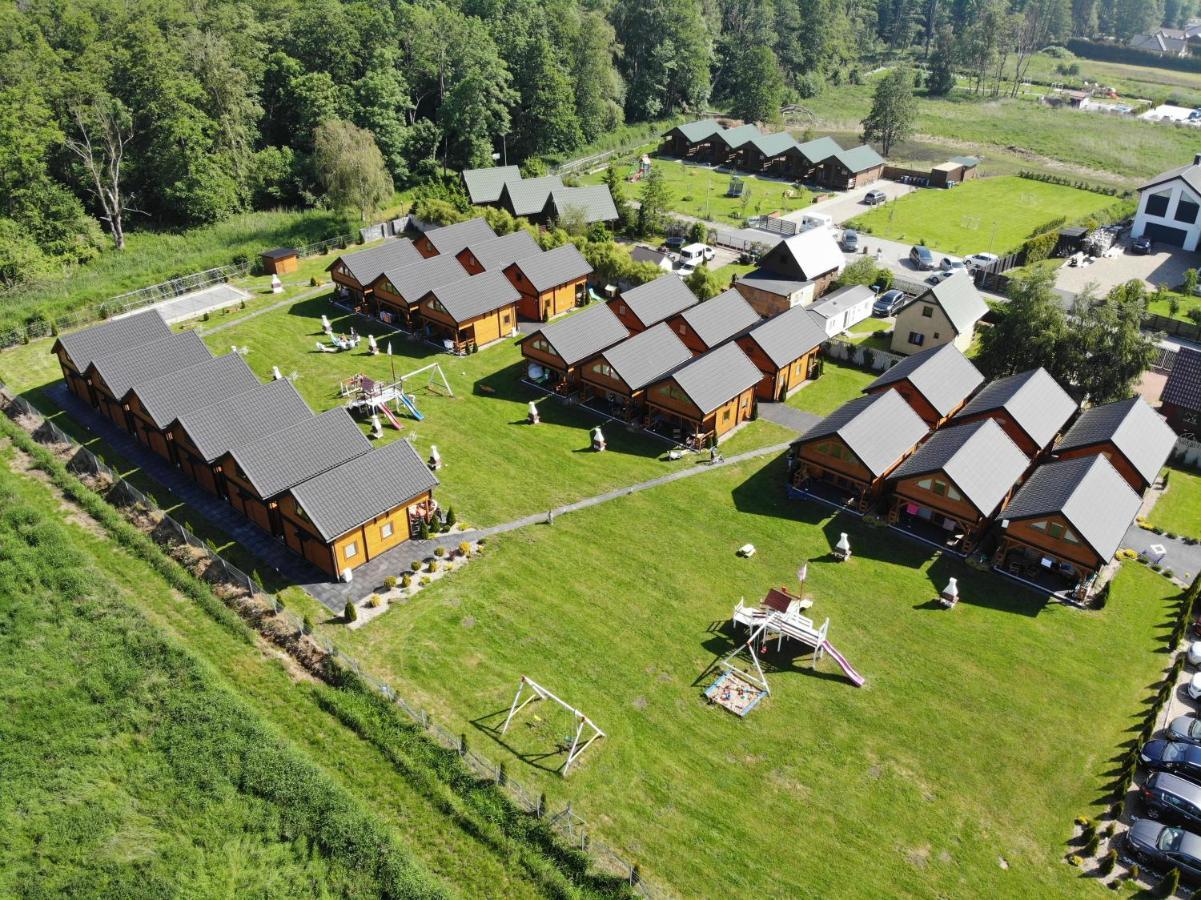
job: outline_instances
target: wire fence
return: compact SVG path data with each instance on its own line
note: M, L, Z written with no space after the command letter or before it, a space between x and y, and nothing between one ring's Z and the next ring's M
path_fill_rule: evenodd
M457 754L472 772L500 788L519 811L543 819L564 845L586 852L598 872L626 881L635 892L644 897L660 896L616 849L592 837L589 823L575 812L570 801L557 812L543 807L542 792L533 791L509 775L506 768L467 746L465 736L443 726L423 707L410 701L389 684L370 673L355 657L345 653L330 637L313 632L307 636L341 667L354 672L364 683L394 704L436 744ZM240 590L245 590L251 599L270 606L292 636L306 633L305 621L286 607L276 595L268 593L258 580L224 558L212 543L197 536L186 523L182 523L161 509L154 497L133 486L96 455L56 425L23 397L11 395L0 381L0 400L7 400L7 415L42 445L72 448L67 468L76 474L103 477L110 485L103 497L117 508L134 509L153 518L157 524L151 536L162 544L184 543L209 558L210 564L205 573L206 580L219 581Z

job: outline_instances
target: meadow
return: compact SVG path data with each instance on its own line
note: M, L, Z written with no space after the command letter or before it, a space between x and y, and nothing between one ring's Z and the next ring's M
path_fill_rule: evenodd
M861 392L876 376L864 370L848 365L842 365L829 358L823 358L821 377L806 384L785 401L789 406L824 417L847 401L859 396ZM874 319L869 321L884 321Z
M1170 468L1165 471L1168 482L1167 489L1155 504L1149 517L1150 523L1169 533L1201 539L1201 475L1184 469Z

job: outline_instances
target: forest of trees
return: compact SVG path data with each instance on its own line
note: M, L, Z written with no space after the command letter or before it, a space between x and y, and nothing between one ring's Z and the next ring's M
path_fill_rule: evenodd
M1192 14L1193 0L454 0L21 0L3 0L0 10L0 288L51 275L123 242L125 228L176 227L215 222L245 210L317 204L335 195L372 199L464 166L487 165L501 148L511 163L562 155L609 135L622 124L717 108L748 119L773 119L783 102L813 95L894 54L953 59L986 83L1002 57L1013 60L1069 35L1126 34ZM383 160L384 178L354 179L353 165L378 158Z

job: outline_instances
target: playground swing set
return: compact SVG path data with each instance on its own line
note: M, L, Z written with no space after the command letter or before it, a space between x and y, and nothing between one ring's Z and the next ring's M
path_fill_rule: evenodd
M427 392L440 393L453 398L454 394L439 364L434 363L408 373L391 383L379 382L360 373L339 384L339 392L348 411L355 412L382 413L392 426L399 431L403 426L398 417L402 409L415 421L421 421L425 418L416 405L416 399L412 389L406 390L406 382L424 373L428 373L424 388Z
M567 724L551 732L556 744L556 753L566 752L567 756L559 772L565 777L573 764L594 741L607 735L589 717L525 675L520 678L518 688L500 733L505 734L515 717L530 703L543 700L551 701L559 707L560 711L568 716ZM541 718L535 715L529 724L531 728L542 730L548 727Z

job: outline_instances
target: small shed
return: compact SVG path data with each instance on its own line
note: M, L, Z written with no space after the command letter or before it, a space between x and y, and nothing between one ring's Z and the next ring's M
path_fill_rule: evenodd
M1059 230L1055 256L1060 257L1068 257L1083 249L1084 240L1088 233L1088 229L1084 227L1068 227Z
M269 250L261 254L261 265L265 274L271 274L282 275L296 271L298 267L299 251L294 248L281 247Z
M976 177L978 173L979 158L963 156L957 156L932 168L929 181L930 187L948 188Z

